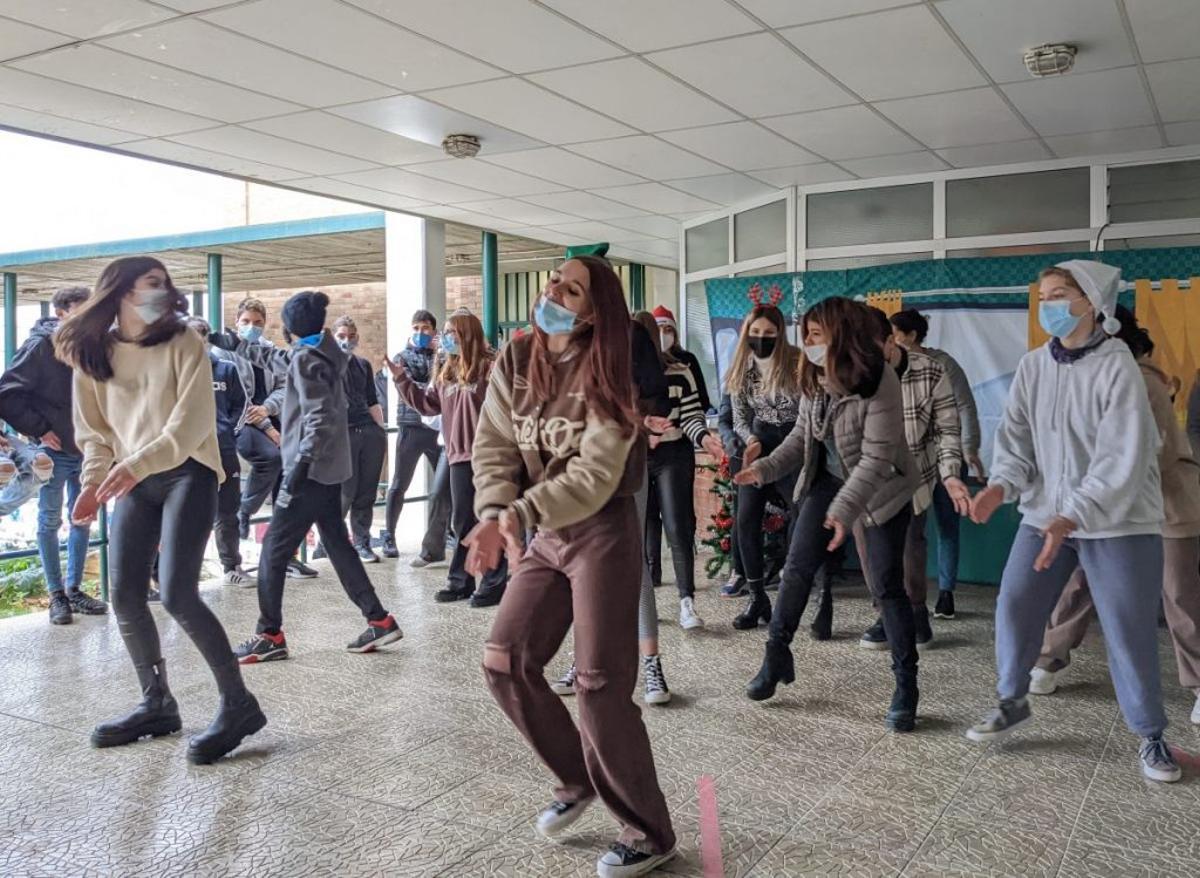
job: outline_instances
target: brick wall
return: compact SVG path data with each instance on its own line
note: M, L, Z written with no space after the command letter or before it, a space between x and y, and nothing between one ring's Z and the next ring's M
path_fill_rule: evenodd
M467 308L474 314L482 319L482 276L468 276L466 277L451 277L446 279L446 314L449 315L459 308Z

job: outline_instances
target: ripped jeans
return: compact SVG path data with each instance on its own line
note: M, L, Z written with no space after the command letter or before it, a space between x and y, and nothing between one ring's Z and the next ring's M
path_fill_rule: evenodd
M556 800L570 803L597 794L621 825L620 842L646 853L662 853L674 847L675 836L640 712L632 699L638 671L638 607L642 568L641 529L633 497L619 497L588 520L556 532L542 531L535 537L501 601L485 649L483 670L494 699L557 778ZM544 667L555 656L574 621L578 730L561 698L552 692L544 676Z

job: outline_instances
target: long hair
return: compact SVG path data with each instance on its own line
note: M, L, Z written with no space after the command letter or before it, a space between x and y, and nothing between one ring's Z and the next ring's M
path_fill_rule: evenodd
M680 362L670 352L662 350L661 337L661 330L656 320L651 312L643 310L634 313L632 319L643 327L648 333L657 353L661 365L665 368Z
M467 313L453 315L446 320L445 329L453 329L456 333L459 341L460 353L456 356L447 356L438 373L436 380L438 384L456 383L462 385L470 384L479 380L489 358L487 345L482 324L475 315Z
M107 381L113 376L111 353L115 338L113 329L123 296L132 290L137 279L156 268L165 273L168 307L162 317L147 326L146 331L135 341L139 346L150 347L169 340L187 329L184 317L188 309L187 300L175 287L164 264L154 257L122 257L108 264L101 273L92 296L72 311L55 333L55 348L58 359L98 381Z
M617 423L625 437L633 433L640 421L635 404L635 392L632 375L631 320L619 277L607 261L594 256L582 255L572 258L588 270L592 312L588 320L575 328L569 341L583 359L581 381L589 405L602 416ZM533 392L542 399L550 399L559 391L554 385L554 373L549 359L548 336L537 324L532 315L532 351L529 380Z
M749 331L752 324L760 318L767 318L777 329L776 345L763 376L764 388L769 394L793 397L799 394L799 350L787 340L785 317L777 307L767 304L755 305L743 321L737 346L726 378L726 390L732 395L741 391L751 362L752 352L749 343Z
M819 302L807 311L803 319L802 329L806 334L809 321L820 325L825 335L827 348L824 368L814 366L806 357L802 365L800 381L804 394L813 399L826 391L820 382L824 378L829 388L841 395L859 394L865 397L872 396L877 388L885 365L882 349L876 340L878 333L877 320L864 304L842 297L832 297Z

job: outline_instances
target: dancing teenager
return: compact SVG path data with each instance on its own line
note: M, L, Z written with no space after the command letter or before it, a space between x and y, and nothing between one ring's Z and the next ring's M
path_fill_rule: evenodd
M74 419L77 442L83 453L81 489L71 517L79 525L91 524L101 504L116 500L110 530L111 601L121 634L141 685L143 700L129 715L96 726L90 738L94 747L111 747L179 731L182 725L177 703L169 691L157 628L146 602L151 569L159 546L161 602L165 610L179 623L208 663L220 693L219 711L206 731L190 739L186 758L196 764L210 763L236 748L243 739L261 729L267 721L253 695L247 691L224 629L197 593L203 557L216 512L218 484L224 476L217 436L212 374L204 342L188 329L183 317L187 304L158 259L132 256L111 262L101 274L92 297L65 321L56 335L56 352L74 371Z
M552 804L537 818L537 830L546 837L562 836L598 795L623 827L614 846L598 860L597 871L603 877L643 875L675 856L675 835L656 773L648 736L630 696L637 679L637 614L642 549L634 498L645 472L645 441L641 439L631 371L630 322L619 279L606 261L593 257L576 257L553 272L535 308L535 330L507 344L492 375L474 447L477 514L482 522L469 537L468 569L476 573L495 567L503 549L514 572L485 647L483 669L494 698L559 781ZM544 666L556 653L574 620L579 728L544 678ZM522 533L534 533L526 553Z

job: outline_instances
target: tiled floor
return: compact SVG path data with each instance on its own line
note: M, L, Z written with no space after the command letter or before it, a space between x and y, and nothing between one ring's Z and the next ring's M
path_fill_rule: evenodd
M189 768L179 736L103 752L87 748L92 724L132 705L134 680L113 619L83 618L68 628L51 628L41 615L0 623L0 874L7 876L561 876L594 874L594 859L616 832L602 808L594 808L564 846L541 842L531 832L531 818L550 797L550 780L491 702L478 665L492 611L432 602L445 571L411 572L404 559L371 568L376 583L406 630L405 640L388 653L357 657L341 648L362 626L325 565L320 580L289 582L286 603L291 661L248 669L271 723L234 757L215 767ZM880 722L891 689L888 655L859 649L856 637L871 619L861 585L840 585L833 643L796 641L797 682L768 704L751 704L741 693L759 663L764 633L737 633L727 624L737 608L707 585L697 600L709 628L684 635L674 621L673 588L658 590L666 675L676 697L671 706L643 710L680 837L681 855L667 868L675 875L708 875L701 858L697 779L715 778L725 876L894 875L1196 876L1200 860L1200 780L1194 771L1172 788L1145 784L1135 766L1134 741L1119 721L1098 638L1088 639L1059 695L1035 702L1035 724L1002 747L977 747L962 738L963 728L989 706L992 691L991 590L963 588L958 620L936 624L936 641L922 653L922 724L912 736L886 734ZM216 702L208 674L179 628L156 610L187 735L205 724ZM257 610L254 592L211 585L204 592L235 638L249 633ZM1200 733L1187 723L1191 697L1176 686L1173 658L1164 635L1162 651L1173 742L1200 751Z

